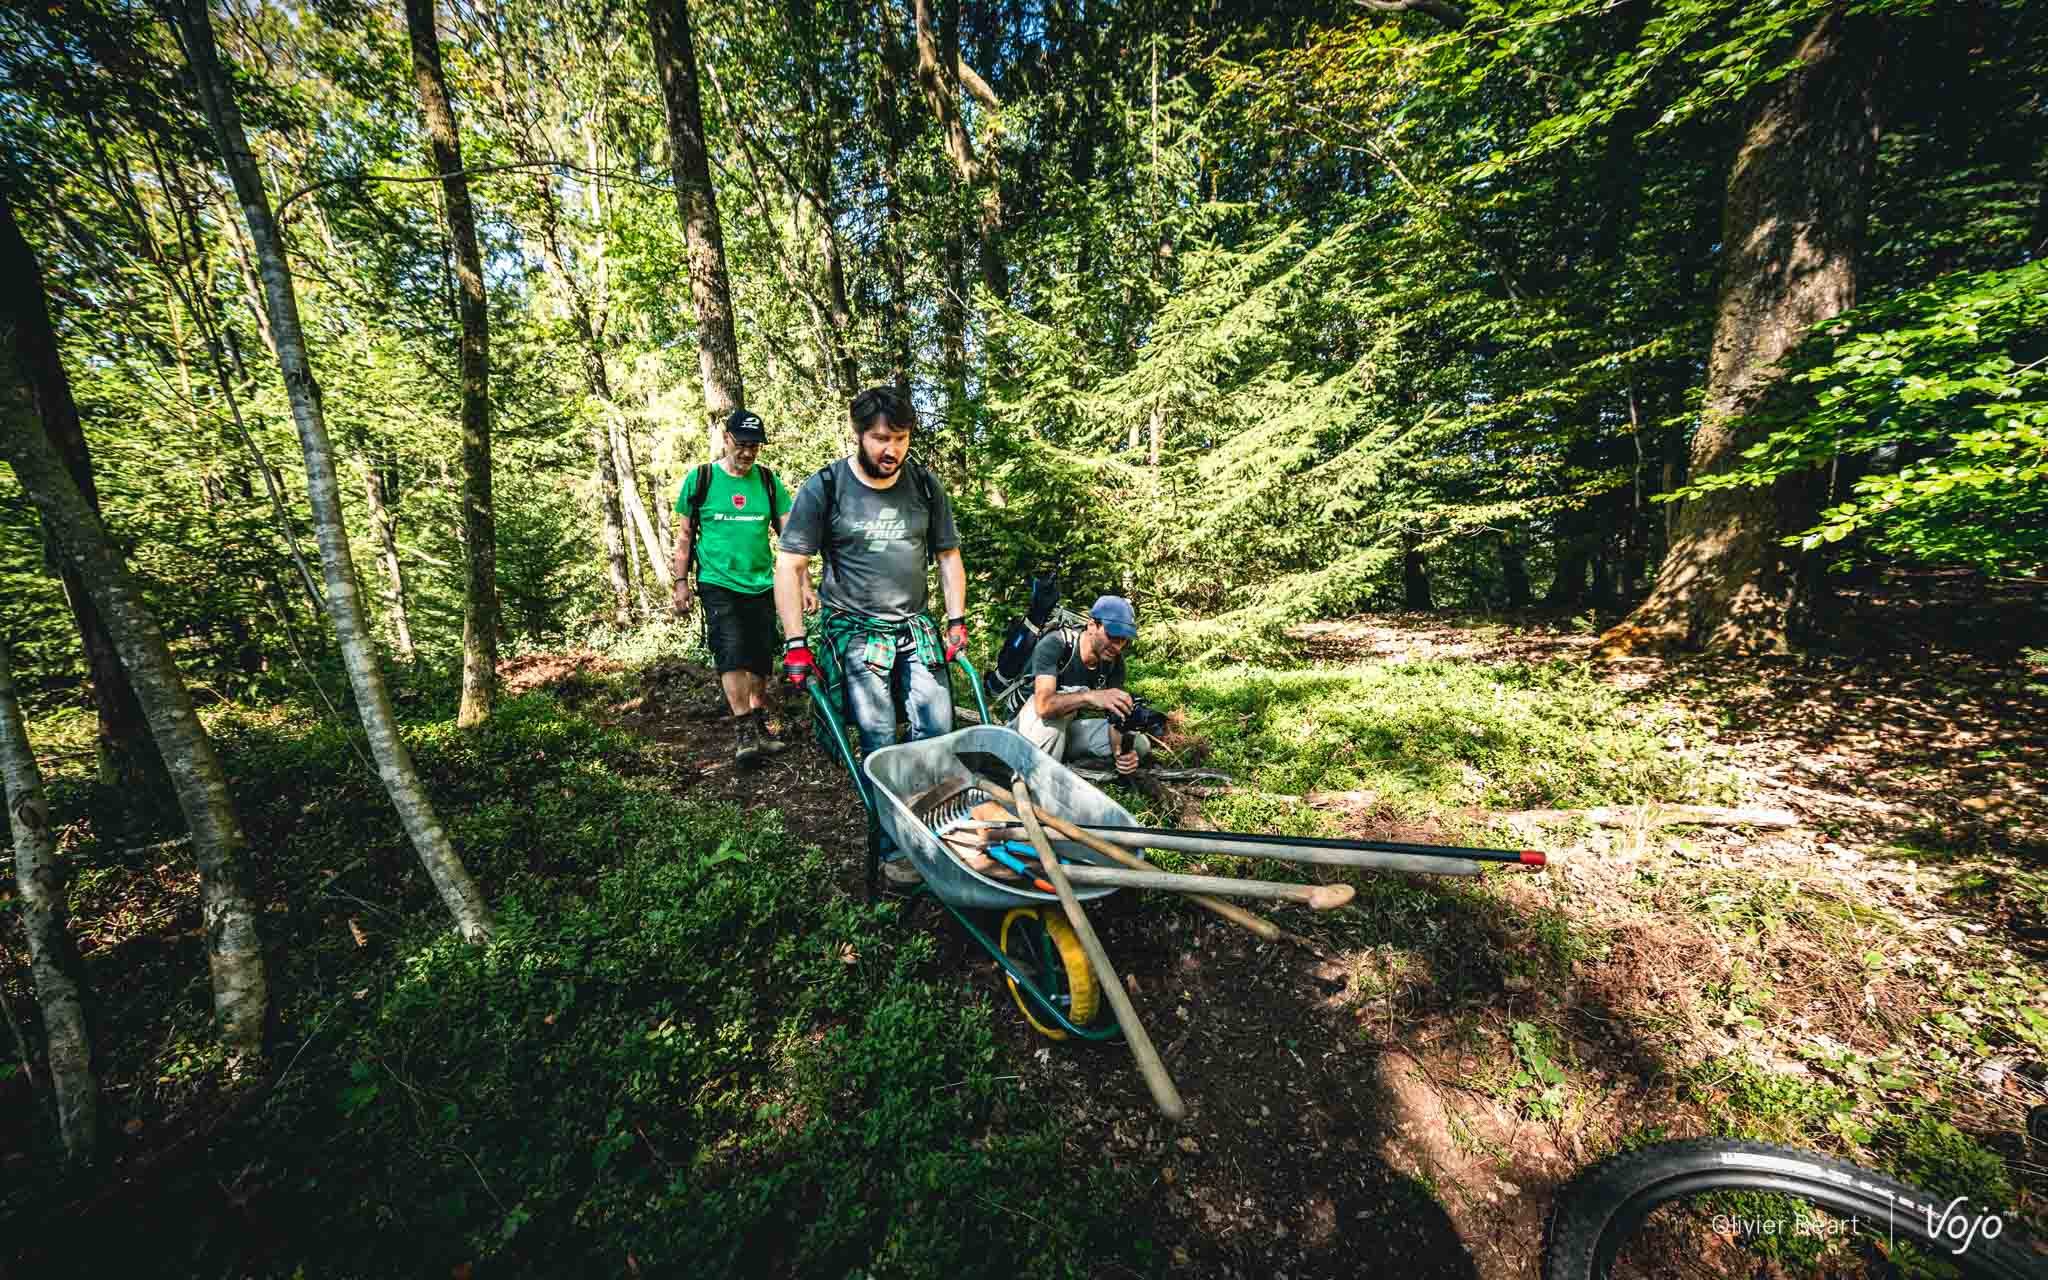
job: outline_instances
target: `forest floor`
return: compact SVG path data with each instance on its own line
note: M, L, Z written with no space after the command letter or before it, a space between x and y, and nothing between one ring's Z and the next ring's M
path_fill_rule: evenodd
M529 655L506 665L517 720L480 745L434 723L417 748L481 877L515 883L501 962L451 951L403 851L375 828L374 778L350 775L346 733L298 738L272 719L220 724L229 755L272 761L289 794L244 801L252 832L288 842L318 886L268 885L285 935L308 938L281 1015L290 1064L240 1112L193 1010L204 976L190 954L193 884L161 846L117 860L80 841L75 910L107 1016L129 1041L108 1051L118 1175L68 1206L164 1223L218 1274L378 1274L368 1259L309 1246L321 1161L379 1169L391 1187L348 1208L357 1229L401 1238L440 1225L427 1273L547 1274L552 1249L623 1249L614 1269L662 1275L662 1256L748 1271L1321 1277L1373 1273L1533 1278L1553 1191L1588 1160L1656 1138L1731 1132L1854 1156L1929 1187L2043 1217L2048 1153L2023 1135L2048 1086L2048 662L2038 598L1957 596L1919 609L1885 597L1851 601L1856 652L1785 659L1589 662L1590 626L1385 615L1301 627L1296 667L1141 672L1140 691L1173 714L1174 762L1222 770L1229 786L1116 794L1139 816L1188 826L1537 846L1551 866L1466 879L1354 874L1355 902L1334 913L1276 912L1317 950L1263 944L1168 895L1115 894L1090 911L1192 1112L1178 1130L1159 1121L1122 1046L1047 1042L1018 1017L991 961L950 916L922 899L863 908L864 819L841 767L810 741L754 769L738 769L710 673L676 655L630 665L591 651ZM515 1087L562 1066L613 1083L580 1109ZM697 1038L659 1068L611 1060L619 1029ZM1783 811L1791 826L1672 825L1679 804ZM674 1220L716 1211L743 1225L700 1241ZM541 1043L582 1015L600 1047ZM1243 860L1160 857L1183 870L1252 871ZM604 1190L626 1165L636 1188L662 1215ZM182 992L182 1015L145 1014L166 989Z

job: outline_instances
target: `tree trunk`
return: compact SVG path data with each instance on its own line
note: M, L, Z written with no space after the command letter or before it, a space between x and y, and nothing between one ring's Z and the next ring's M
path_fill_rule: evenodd
M1505 586L1507 607L1514 609L1524 609L1530 604L1531 596L1525 549L1518 539L1511 535L1504 538L1501 545L1501 559Z
M639 485L638 471L628 427L616 412L610 415L610 437L618 473L623 505L635 531L639 534L653 576L664 595L673 589L673 577L668 555L650 519Z
M1864 23L1839 4L1818 21L1798 47L1799 69L1760 92L1728 181L1722 241L1726 255L1701 419L1691 450L1690 473L1699 478L1732 466L1765 428L1745 419L1777 382L1779 361L1813 328L1853 304L1877 130L1873 94L1873 43ZM1653 591L1624 623L1603 637L1602 652L1678 646L1741 651L1785 650L1803 619L1798 559L1776 544L1788 508L1803 501L1806 476L1788 476L1774 487L1713 490L1686 501Z
M361 716L385 786L428 873L466 940L482 942L490 937L491 921L487 906L448 839L425 792L397 726L389 695L370 643L340 501L333 450L309 360L283 243L215 46L207 0L181 0L181 34L205 111L243 208L262 278L284 384L301 443L330 613Z
M47 307L40 266L17 224L4 192L0 190L0 277L15 279L16 285L0 290L0 324L10 331L3 356L18 365L48 439L96 517L99 510L91 459ZM56 565L84 652L98 721L97 741L100 782L130 793L164 776L141 706L93 601L74 570L60 559Z
M1432 611L1434 607L1430 584L1427 576L1425 554L1419 547L1413 534L1403 534L1403 573L1404 605L1407 610Z
M884 348L891 360L890 381L902 395L909 395L912 372L911 327L903 236L901 157L905 124L896 88L907 61L895 33L891 7L885 4L878 7L880 51L876 76L883 158L882 181L884 185L882 265L890 290L884 310Z
M700 367L707 413L707 436L713 457L718 451L718 435L727 416L745 403L721 227L710 171L688 0L648 0L647 11L655 65L666 109L676 201L683 226L699 335Z
M14 378L0 379L0 449L66 561L76 572L104 622L141 705L192 837L200 878L203 932L207 945L220 1036L232 1053L261 1056L267 1001L267 983L255 909L248 892L248 852L219 761L199 721L160 626L144 604L136 582L112 546L101 523L33 417L28 395Z
M99 1100L90 1033L84 1010L85 982L81 961L68 929L64 875L49 822L42 780L14 691L7 646L0 641L0 784L0 797L5 803L15 851L15 871L37 1000L42 1013L48 1066L62 1139L68 1156L75 1164L90 1164L96 1156Z
M608 580L612 602L612 622L615 627L625 627L631 624L631 585L617 471L604 424L593 422L589 429L590 446L596 460L596 475Z
M978 157L959 110L959 91L962 79L958 34L959 0L944 9L934 32L929 0L913 0L918 55L917 78L942 134L946 151L963 190L973 197L977 206L982 280L997 300L1007 299L1007 266L1001 241L1003 226L1001 184L993 147L986 157ZM975 77L977 95L991 110L999 105L986 84Z
M431 159L442 180L444 202L459 285L461 335L460 356L465 576L463 683L457 723L467 728L487 720L495 699L499 608L495 584L495 529L493 503L487 300L458 131L443 75L433 0L404 0L417 86L430 142Z
M1580 536L1569 535L1557 546L1554 577L1542 603L1547 607L1576 607L1586 601L1589 554L1585 543Z
M384 592L387 614L393 630L396 653L407 663L415 661L416 653L405 597L405 584L396 539L397 519L395 509L397 496L395 477L383 466L373 450L366 447L364 457L366 503L384 575Z
M582 365L588 393L599 403L601 413L609 414L613 409L603 342L589 302L569 268L561 248L553 181L544 170L535 174L541 209L544 256L561 284L583 344ZM596 464L595 475L608 580L612 598L612 624L622 629L631 623L631 585L617 471L607 430L601 421L592 421L587 432Z

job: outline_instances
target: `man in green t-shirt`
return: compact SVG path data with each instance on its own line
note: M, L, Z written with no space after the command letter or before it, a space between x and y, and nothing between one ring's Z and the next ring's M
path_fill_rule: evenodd
M774 593L774 539L791 504L786 487L757 459L766 437L761 417L741 408L728 417L723 434L724 452L718 461L692 469L673 507L681 518L674 555L674 606L679 616L688 613L694 591L703 601L707 638L735 726L735 760L744 763L788 748L768 732L764 693L776 646Z

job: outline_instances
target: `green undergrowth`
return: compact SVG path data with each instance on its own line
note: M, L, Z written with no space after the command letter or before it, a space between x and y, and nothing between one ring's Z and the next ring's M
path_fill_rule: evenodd
M193 1166L174 1166L106 1241L147 1234L165 1273L287 1276L500 1275L1068 1275L1114 1261L1142 1274L1150 1242L1116 1226L1105 1208L1133 1193L1108 1166L1070 1163L1053 1112L1030 1103L998 1064L989 989L935 968L932 937L837 891L820 851L794 842L775 817L677 798L637 743L574 715L545 693L508 700L479 732L437 718L408 724L408 738L457 847L498 908L497 937L483 948L456 941L352 735L306 707L221 711L212 719L258 859L278 1021L268 1070L282 1079L254 1113L216 1135ZM222 1063L206 1046L204 963L196 946L168 947L152 971L117 974L137 958L98 957L96 977L134 989L103 1006L110 1131L153 1134L202 1102ZM96 1250L54 1240L43 1254L21 1228L55 1208L24 1189L3 1202L22 1261L36 1271L93 1270ZM83 842L75 852L94 909L139 870ZM222 1222L222 1185L261 1232Z
M1245 667L1150 673L1137 687L1153 705L1183 713L1186 732L1208 744L1206 765L1230 773L1248 793L1226 797L1210 814L1259 822L1267 829L1288 820L1275 796L1299 796L1312 791L1366 791L1398 811L1467 805L1494 809L1563 808L1648 801L1707 802L1729 798L1729 785L1686 748L1691 734L1679 716L1656 716L1634 707L1579 666L1565 663L1485 665L1455 660L1285 670Z

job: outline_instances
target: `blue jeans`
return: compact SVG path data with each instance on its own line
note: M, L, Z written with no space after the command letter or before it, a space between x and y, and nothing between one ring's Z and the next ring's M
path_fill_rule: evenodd
M875 672L861 657L865 642L857 633L846 638L839 655L845 683L847 710L855 725L863 757L895 742L895 700L900 697L906 710L913 741L943 735L952 729L952 696L942 668L938 671L917 660L915 642L907 636L898 640L894 663L886 676Z

